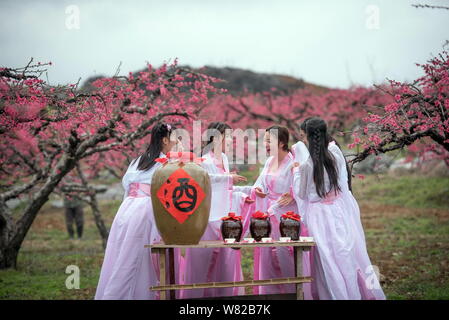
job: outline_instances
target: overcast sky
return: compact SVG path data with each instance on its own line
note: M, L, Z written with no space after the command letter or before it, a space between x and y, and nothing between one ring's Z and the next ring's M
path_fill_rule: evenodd
M2 1L0 5L0 65L6 67L24 66L32 56L38 61L52 61L53 65L49 72L49 79L52 84L76 82L79 77L85 78L94 75L112 75L121 61L122 74L142 68L147 60L155 66L178 57L180 63L198 67L205 65L237 67L262 72L288 74L310 82L327 86L345 88L353 84L368 85L381 82L387 77L398 80L412 80L421 74L415 63L422 63L432 56L441 52L445 39L449 40L449 10L416 9L410 4L419 3L449 5L448 0L388 0L384 1L344 0L283 1L239 0L90 1ZM79 26L75 17L79 10Z

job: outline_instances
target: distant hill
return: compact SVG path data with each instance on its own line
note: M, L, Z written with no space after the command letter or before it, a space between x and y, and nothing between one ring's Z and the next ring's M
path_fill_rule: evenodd
M260 73L237 68L223 67L222 68L209 66L206 66L196 70L206 74L226 81L218 84L218 87L227 89L229 93L236 95L246 91L253 93L257 93L271 90L272 88L281 93L286 93L303 87L307 84L303 80L288 76L283 75Z
M183 68L188 68L194 71L203 73L223 80L225 81L216 84L217 87L227 89L230 94L235 95L239 95L245 92L252 93L258 93L272 90L274 88L278 94L283 94L306 87L312 87L318 90L326 90L327 88L311 84L306 82L302 79L298 79L290 76L285 75L261 73L243 69L227 67L221 67L205 66L201 68L192 68L184 64ZM87 79L84 83L81 90L92 91L91 83L102 76L95 76ZM135 73L145 70L143 69Z

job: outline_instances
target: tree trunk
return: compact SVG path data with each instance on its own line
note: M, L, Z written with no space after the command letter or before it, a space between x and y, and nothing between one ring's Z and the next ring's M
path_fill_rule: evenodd
M48 200L50 195L54 190L58 184L67 173L75 167L76 163L75 158L66 156L61 159L51 175L48 178L44 185L35 192L30 202L25 209L23 214L15 224L9 214L4 201L0 201L0 269L13 268L17 268L17 257L22 244L35 218L42 207Z
M96 190L90 187L86 178L81 168L79 162L77 165L77 171L83 185L87 190L91 189L89 193L89 198L90 198L88 202L92 210L92 213L94 217L95 222L100 234L102 241L103 249L106 249L107 241L109 234L109 232L105 225L100 212L96 196Z
M16 268L17 264L17 260L19 248L12 246L10 240L15 231L14 227L14 223L11 216L9 210L4 201L0 201L0 269Z
M104 220L103 220L99 209L97 200L95 195L90 195L90 201L89 203L91 207L95 222L100 234L102 241L103 249L106 249L107 239L108 241L109 232L105 225Z
M17 259L20 247L17 247L8 246L0 248L0 269L15 268L17 267Z

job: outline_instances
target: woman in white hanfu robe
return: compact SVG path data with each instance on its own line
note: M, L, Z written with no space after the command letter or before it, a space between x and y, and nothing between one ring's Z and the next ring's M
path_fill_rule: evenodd
M158 158L163 158L167 152L178 142L170 141L171 125L159 123L153 127L151 134L151 141L146 153L132 162L124 176L122 181L125 192L124 198L113 221L109 235L104 259L96 292L95 299L116 300L131 300L158 299L160 293L149 290L150 286L159 285L159 264L158 255L151 253L151 249L143 247L145 245L162 241L155 223L150 192L153 173L162 165L154 160ZM175 269L181 268L182 259L179 250L175 250ZM176 276L176 282L180 283L179 272Z
M354 205L355 200L349 199L353 196L348 187L348 176L344 155L335 143L329 143L326 123L321 119L315 118L307 121L306 130L306 140L310 154L309 158L303 163L295 164L294 173L293 189L294 195L300 199L305 223L309 233L314 238L316 245L312 259L312 294L315 299L386 299L372 266L367 252L358 210Z
M228 158L222 151L232 142L232 137L225 136L225 130L231 128L222 122L212 122L207 129L219 131L208 143L214 143L215 139L221 142L214 145L217 152L210 151L203 154L204 161L200 164L209 174L212 192L210 213L208 226L201 240L222 240L221 231L221 218L233 212L240 216L239 210L252 187L245 187L233 186L233 184L242 181L247 181L244 177L230 172ZM241 251L228 248L194 249L187 248L185 258L185 283L223 282L228 281L239 281L243 280L241 265ZM232 296L244 294L244 287L217 288L182 290L181 298L190 298Z
M292 152L294 159L294 163L305 163L308 159L310 156L308 149L305 144L301 141L296 142L293 146L292 144L291 151ZM294 197L297 207L298 214L300 214L302 219L303 220L305 219L302 215L304 211L304 201L303 201L292 192L292 196ZM301 228L302 226L303 230L301 232L305 236L309 235L308 234L307 228L304 222L304 221L302 221Z

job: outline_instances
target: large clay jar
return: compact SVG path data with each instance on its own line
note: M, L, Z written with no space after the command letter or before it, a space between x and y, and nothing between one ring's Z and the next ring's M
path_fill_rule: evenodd
M231 212L227 217L222 218L221 231L223 240L226 239L235 239L236 243L240 241L243 229L243 227L240 216L236 216L234 215L236 214Z
M205 231L208 224L211 201L211 190L209 174L197 163L201 162L191 153L168 153L167 155L168 160L164 158L158 162L163 162L163 166L155 171L151 184L151 195L154 214L156 225L165 244L170 244L193 245L198 244Z
M300 234L300 216L291 212L287 212L287 213L282 215L280 219L280 225L279 223L281 237L289 237L292 239L291 240L295 241L299 240Z
M255 213L251 216L250 223L250 231L252 238L253 238L257 241L261 241L262 238L270 237L271 229L271 225L270 220L268 215L260 212L259 211Z

